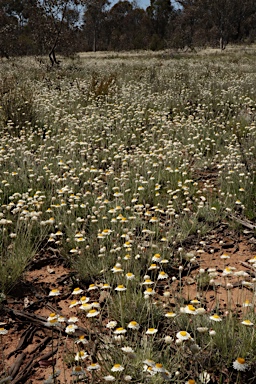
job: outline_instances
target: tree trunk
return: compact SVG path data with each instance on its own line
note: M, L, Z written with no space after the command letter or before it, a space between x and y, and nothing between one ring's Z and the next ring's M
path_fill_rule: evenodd
M97 49L96 44L96 37L97 39L96 27L94 28L93 37L93 52L96 52L96 47Z
M53 47L50 52L49 55L50 60L53 67L54 64L59 65L60 62L56 59L55 52L55 47Z
M0 47L0 51L1 57L6 57L4 58L9 59L9 55L8 54L4 49Z
M63 10L62 15L62 16L59 27L58 27L55 40L49 53L49 56L52 66L55 64L58 65L60 64L60 61L57 60L55 54L55 50L59 42L60 36L62 31L63 23L65 16L67 8L67 4L66 2Z
M223 37L224 36L221 36L219 41L220 45L220 50L225 50L226 46L226 43Z

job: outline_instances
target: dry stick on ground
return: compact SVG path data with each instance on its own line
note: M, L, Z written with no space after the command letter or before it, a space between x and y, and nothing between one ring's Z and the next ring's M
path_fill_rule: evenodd
M247 268L251 270L252 271L247 271L247 273L249 273L251 277L255 277L255 268L253 266L246 262L241 262L241 266L242 265Z
M17 348L8 355L8 360L12 355L16 354L15 355L26 348L28 344L30 344L37 329L34 325L30 325L22 334L18 345Z
M16 310L5 305L3 306L3 310L16 320L17 320L17 318L21 319L23 321L27 321L28 323L32 323L45 328L50 329L49 325L47 323L47 319L41 316L32 314L31 313L27 313L24 311ZM74 335L70 335L70 337L76 337L79 335L88 333L86 329L82 327L78 327L75 334ZM65 327L58 326L54 326L53 330L64 333L66 335L65 331ZM51 304L47 303L45 306L56 313L60 312L54 308Z
M21 365L22 365L22 363L26 356L26 353L22 352L17 358L10 368L9 371L10 376L14 379L17 374L19 370Z
M256 229L256 225L255 225L247 220L243 220L231 214L230 217L231 218L241 224L245 227L249 229L254 230Z
M7 307L9 306L4 305L3 307L3 311L4 311L17 320L18 317L24 321L26 321L29 323L36 324L36 325L45 327L50 328L46 326L47 321L44 317L35 315L21 311L10 308Z
M36 368L39 364L38 360L35 361L35 358L39 356L32 356L32 357L28 362L25 367L18 376L15 380L12 380L12 384L26 383L27 378L30 376L33 369L34 368ZM57 352L58 348L56 347L54 350L46 354L39 359L40 360L46 360Z
M24 352L21 353L11 367L9 371L10 375L11 375L12 379L12 383L17 382L23 382L30 374L32 369L38 366L40 360L46 360L57 352L58 348L57 347L52 351L49 352L42 356L40 358L40 355L41 350L45 348L50 340L52 338L48 336L47 337L43 339L41 343L40 343L28 354L32 355L32 357L21 372L16 379L14 378L16 377L24 359L25 359L26 355ZM35 360L38 356L39 360Z
M3 384L8 382L8 383L13 379L11 378L13 377L10 376L6 377L0 380L0 384Z
M28 323L32 323L38 326L38 327L42 327L47 329L49 330L50 328L48 324L47 326L47 321L44 317L28 313L10 308L4 305L3 310L9 314L9 315L17 320L17 318L21 319L23 321L27 321ZM82 327L78 327L74 335L68 335L71 337L76 337L79 335L84 335L88 333L86 329ZM66 335L65 331L65 327L57 326L56 326L52 328L54 329L52 330L57 331L63 333Z
M49 341L50 343L51 338L52 337L48 336L46 337L37 345L30 351L30 355L31 355L38 351L42 351L47 345Z
M17 375L24 359L25 359L26 355L23 351L10 368L10 374L12 377L12 384L25 383L28 378L31 374L31 371L38 366L40 360L47 360L57 352L58 347L46 354L40 357L40 351L45 348L50 339L52 339L48 336L28 354L32 355L32 356L18 376ZM28 329L30 329L35 327L35 330L41 327L45 328L49 330L50 329L47 324L47 320L43 317L10 308L4 306L4 311L17 320L17 318L23 321L25 321L31 324ZM22 339L14 353L18 352L21 348L25 348L28 344L25 339L28 334L28 330L23 333ZM86 328L78 327L74 335L70 335L70 337L77 337L78 334L87 334ZM65 333L65 327L57 326L51 329L58 332ZM55 309L48 304L48 308ZM95 342L95 344L95 354L97 347ZM33 337L29 339L31 343Z
M17 358L10 368L9 371L9 373L14 379L17 374L19 370L22 363L26 356L26 353L22 352ZM35 359L35 352L37 352L37 356L39 352L47 346L47 344L50 340L51 339L50 336L48 336L42 340L42 341L28 354L33 355L33 359ZM23 343L21 344L23 348L24 350L28 345L29 343ZM21 346L20 346L13 352L11 354L15 353L21 350ZM30 327L26 330L28 331L30 328ZM31 338L30 342L33 340Z

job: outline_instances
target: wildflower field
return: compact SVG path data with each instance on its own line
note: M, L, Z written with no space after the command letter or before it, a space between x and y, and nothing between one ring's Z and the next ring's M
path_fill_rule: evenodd
M63 59L59 68L49 68L46 59L20 58L0 62L0 377L0 383L153 383L256 383L256 295L256 209L256 47L234 47L222 52L212 50L195 53L146 52L142 53L85 53L73 59Z

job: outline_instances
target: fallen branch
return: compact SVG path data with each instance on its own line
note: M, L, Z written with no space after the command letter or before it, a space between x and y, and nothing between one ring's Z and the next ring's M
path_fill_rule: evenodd
M34 325L30 325L22 334L18 345L17 348L8 355L8 359L13 355L15 355L19 353L20 351L25 349L31 342L33 338L36 328Z
M47 336L29 352L30 355L34 354L34 353L39 351L39 352L43 350L51 339L51 337L49 336Z
M26 355L23 351L17 358L10 368L9 371L10 377L11 375L14 379L17 374L24 359L25 359Z
M255 268L253 266L246 262L241 262L240 264L247 268L251 270L252 271L247 271L250 275L251 277L255 277Z
M23 322L26 321L30 323L34 324L40 327L40 326L49 330L51 329L47 323L47 319L41 316L26 313L26 312L13 309L6 306L4 306L3 309L6 313L8 313L11 317L16 319L17 321L17 318L21 319ZM78 335L87 334L87 333L86 329L82 327L78 327L75 332L74 335L69 335L69 337L77 337ZM65 327L61 326L58 325L51 328L54 331L60 332L65 334L66 335L65 331ZM48 304L45 305L51 308L54 308Z
M0 380L0 384L5 384L3 383L11 382L12 378L12 376L9 376Z
M9 314L10 315L14 315L12 316L16 319L19 318L23 320L23 321L26 320L30 323L34 323L41 326L45 326L46 328L46 324L47 320L44 317L30 314L26 313L26 312L13 309L6 306L4 306L3 310Z
M51 357L57 352L58 348L59 347L57 347L52 350L54 351L51 351L42 356L41 357L36 363L38 363L38 361L43 360L47 360Z
M48 359L56 353L58 349L58 347L57 347L52 351L51 351L44 355L38 360L35 361L35 356L32 356L32 357L28 362L25 367L16 379L12 381L12 384L15 384L26 383L26 382L28 378L31 374L33 369L39 366L39 361L42 360L46 360Z
M231 219L232 219L241 224L245 227L251 230L255 230L256 229L256 225L255 225L247 220L243 220L231 214L232 215L229 215Z

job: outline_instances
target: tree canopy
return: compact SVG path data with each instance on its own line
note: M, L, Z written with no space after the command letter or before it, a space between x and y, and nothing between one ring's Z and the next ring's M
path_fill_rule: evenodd
M180 0L176 1L166 0L151 0L147 9L139 8L134 1L121 0L114 4L107 0L0 0L0 55L7 57L15 55L43 55L48 54L53 64L57 64L56 54L69 55L79 51L148 49L180 48L202 46L206 45L219 46L223 50L228 43L254 42L256 35L256 2L252 0Z

